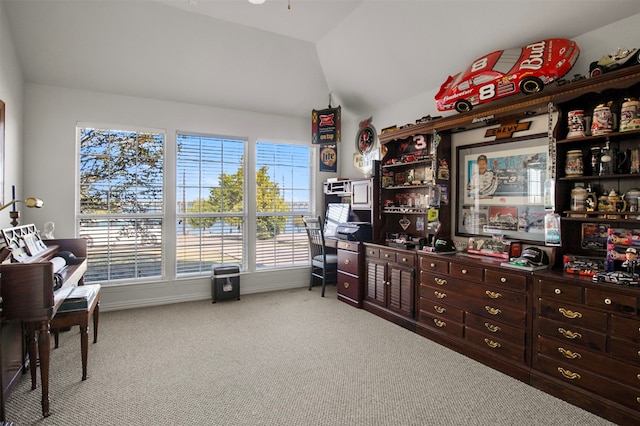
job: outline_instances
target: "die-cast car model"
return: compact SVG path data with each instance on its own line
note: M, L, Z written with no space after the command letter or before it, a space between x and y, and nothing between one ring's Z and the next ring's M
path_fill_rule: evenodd
M438 111L445 111L453 109L459 112L470 111L474 106L517 93L531 94L542 91L545 85L550 83L568 73L575 63L580 53L578 45L573 40L557 38L551 38L532 43L522 48L518 48L496 51L477 59L463 72L449 77L442 85L435 97Z
M638 286L640 279L638 274L625 272L621 271L613 271L611 272L600 272L593 276L593 281L607 283L611 283L621 285L634 286Z
M595 77L607 72L628 66L635 65L640 63L640 49L635 48L633 49L618 49L613 53L602 57L597 61L591 62L589 68L589 73L590 77Z

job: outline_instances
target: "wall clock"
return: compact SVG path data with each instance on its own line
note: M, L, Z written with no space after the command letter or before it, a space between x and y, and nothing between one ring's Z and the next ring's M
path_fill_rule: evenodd
M363 155L367 154L373 150L376 144L376 139L377 135L376 130L372 124L372 117L369 118L361 122L359 126L359 129L356 135L356 148L357 152Z

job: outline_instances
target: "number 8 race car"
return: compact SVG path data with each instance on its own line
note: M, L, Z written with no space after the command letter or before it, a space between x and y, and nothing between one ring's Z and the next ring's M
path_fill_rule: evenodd
M553 38L535 42L524 47L497 51L484 56L476 60L463 72L449 77L442 85L435 97L438 111L445 111L453 109L459 112L470 111L474 106L517 93L531 94L542 91L545 85L560 78L569 72L578 58L580 51L576 43L567 39Z

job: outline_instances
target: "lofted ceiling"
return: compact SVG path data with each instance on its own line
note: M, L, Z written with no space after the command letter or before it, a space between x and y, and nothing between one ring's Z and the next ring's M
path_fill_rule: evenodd
M308 117L311 109L326 107L331 93L347 112L360 116L423 93L436 90L448 75L462 70L474 59L493 50L521 46L536 40L551 37L572 38L640 12L640 0L553 0L267 0L261 5L254 5L245 0L0 0L7 17L26 82L299 117Z

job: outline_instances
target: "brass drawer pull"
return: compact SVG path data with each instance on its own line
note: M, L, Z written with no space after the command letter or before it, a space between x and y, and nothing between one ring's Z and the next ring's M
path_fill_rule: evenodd
M400 260L403 262L407 262L409 260L405 257L404 257Z
M494 349L502 347L501 346L501 344L492 340L485 338L484 340L486 344L490 347Z
M437 313L442 314L446 312L446 308L440 306L434 305L434 309Z
M441 328L446 326L446 322L439 320L434 318L433 321L436 326Z
M558 310L561 314L567 318L571 319L582 318L582 314L578 311L574 312L561 307L562 308L558 308Z
M637 377L639 381L640 379L640 374L637 374Z
M577 332L573 332L569 330L567 330L563 328L558 328L558 332L568 339L581 339L582 335L581 334Z
M439 291L434 291L434 293L437 298L442 299L446 297L446 293L438 292Z
M345 265L349 265L350 261L349 259L345 259L344 262Z
M487 290L486 292L485 290L485 294L489 297L493 299L497 299L503 296L502 295L502 294L498 292L495 292Z
M638 403L640 403L640 397L638 397L636 398Z
M346 249L349 249L351 247L349 243L345 243L345 245L344 245Z
M494 333L499 332L501 329L501 327L485 322L484 325L488 330Z
M437 267L436 266L436 264L432 262L431 264L430 262L430 267L433 268Z
M558 347L558 351L565 357L569 359L581 359L581 354L576 352L573 352L570 350L565 349L561 347Z
M485 306L485 310L492 315L496 315L501 314L502 311L500 309L491 307L489 306Z
M440 278L437 277L433 280L439 285L446 285L448 280Z
M469 272L465 269L462 269L461 272L464 276L465 275Z
M501 277L500 280L500 282L505 283L507 282L507 278L505 277Z
M344 288L347 289L349 288L350 284L348 282L344 282Z
M582 379L581 378L580 374L571 372L570 370L566 370L561 367L558 367L558 371L566 378L571 380L580 379Z
M388 258L391 256L388 254L383 255L387 258Z
M604 302L606 305L610 305L612 304L612 300L610 298L606 298L605 297Z
M560 295L562 292L562 290L558 288L557 287L554 291L554 292L556 295Z

